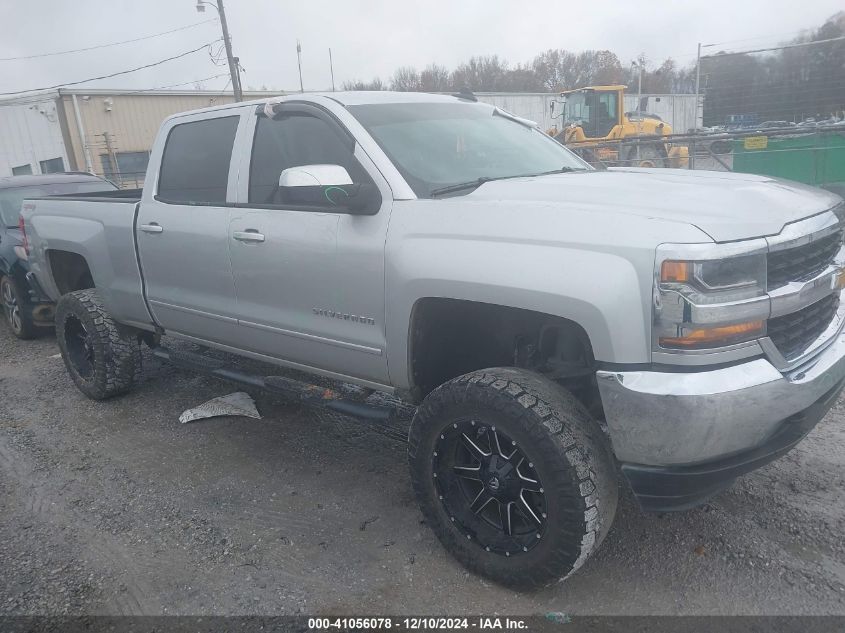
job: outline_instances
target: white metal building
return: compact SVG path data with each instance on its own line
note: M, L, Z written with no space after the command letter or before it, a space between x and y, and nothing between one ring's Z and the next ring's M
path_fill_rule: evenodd
M0 100L0 176L53 173L70 169L62 133L60 116L57 111L55 93L36 98Z

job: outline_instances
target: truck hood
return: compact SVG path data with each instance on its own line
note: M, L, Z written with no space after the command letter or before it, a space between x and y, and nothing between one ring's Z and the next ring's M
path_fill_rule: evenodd
M723 172L668 169L614 168L604 171L589 171L487 182L463 199L481 202L532 202L605 214L622 214L680 222L695 226L719 243L778 234L786 224L826 211L842 200L833 193L795 182L764 176Z

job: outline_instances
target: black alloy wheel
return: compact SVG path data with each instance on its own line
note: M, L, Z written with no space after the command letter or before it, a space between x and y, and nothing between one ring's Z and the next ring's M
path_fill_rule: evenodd
M36 331L30 308L24 300L24 296L14 278L10 275L0 277L0 306L2 306L3 315L13 334L19 339L30 339L35 337Z
M532 462L517 443L492 425L485 424L482 420L465 419L443 428L432 456L433 474L441 503L455 525L469 539L475 539L486 551L505 556L529 551L542 538L546 521L545 491Z
M81 378L88 379L93 375L95 357L93 340L82 321L70 314L64 323L64 335L68 360Z

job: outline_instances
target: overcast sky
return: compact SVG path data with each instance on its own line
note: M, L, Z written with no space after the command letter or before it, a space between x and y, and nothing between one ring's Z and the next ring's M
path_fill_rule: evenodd
M538 53L549 48L614 50L625 66L642 51L653 64L670 55L683 65L694 61L697 43L726 43L721 48L737 50L773 44L795 36L800 30L817 27L843 6L842 0L711 0L660 2L645 0L558 1L510 0L430 0L424 3L399 0L225 0L234 49L246 71L242 79L244 87L298 90L296 39L301 39L303 80L306 90L331 88L327 48L332 47L336 84L355 79L389 78L396 66L409 65L421 68L432 61L450 68L474 55L496 54L512 63L529 61ZM216 17L213 7L201 14L195 11L195 0L0 0L0 58L34 55L84 47L141 37ZM0 61L0 93L80 80L136 67L178 54L220 37L220 23L215 22L141 42L78 53L22 60ZM228 72L224 64L216 67L205 50L178 60L124 76L88 83L85 87L142 89L184 83ZM206 89L224 89L226 76L203 82Z

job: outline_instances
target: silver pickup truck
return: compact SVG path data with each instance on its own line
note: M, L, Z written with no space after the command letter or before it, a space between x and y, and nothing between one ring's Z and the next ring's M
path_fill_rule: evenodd
M616 509L619 469L643 508L657 512L696 506L740 475L783 455L806 435L831 407L845 380L843 201L835 195L798 184L750 175L624 168L596 171L528 122L466 96L360 92L302 95L185 113L166 119L154 144L143 191L27 200L22 213L31 268L44 293L55 301L58 342L70 376L85 394L98 400L128 391L136 377L140 343L184 366L366 417L381 415L378 407L282 375L270 363L393 394L418 406L408 435L412 484L428 523L448 550L470 569L508 585L537 587L578 570L607 534ZM248 374L202 354L167 349L166 339L179 339L267 362L266 375Z

